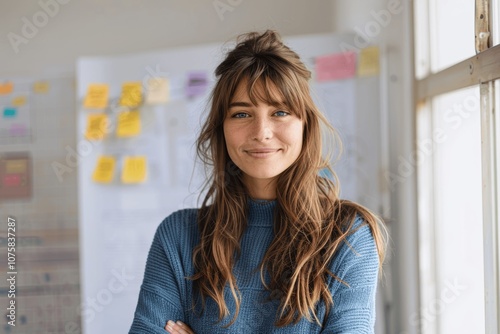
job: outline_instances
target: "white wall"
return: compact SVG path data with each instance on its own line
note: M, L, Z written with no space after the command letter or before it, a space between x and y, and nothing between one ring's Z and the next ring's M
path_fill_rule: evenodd
M387 8L388 0L371 0L367 6L367 0L351 0L347 1L343 0L333 0L333 30L336 32L351 32L359 29L364 30L367 23L374 20L373 13ZM380 35L377 39L384 36L387 33L382 31Z
M167 0L63 0L9 1L3 0L0 4L0 76L9 76L43 74L48 72L73 70L76 57L84 55L105 55L146 51L184 45L226 41L243 32L251 30L271 28L276 29L284 35L296 35L309 33L330 32L333 26L332 7L332 0L293 1L285 0ZM34 33L26 28L23 35L23 27L28 25L23 19L33 23L40 22L38 32ZM22 38L27 37L24 42L13 47L16 43L9 42L9 33L14 33ZM43 10L41 4L52 4L49 10ZM43 13L48 11L58 12L52 17ZM48 18L44 24L44 16Z

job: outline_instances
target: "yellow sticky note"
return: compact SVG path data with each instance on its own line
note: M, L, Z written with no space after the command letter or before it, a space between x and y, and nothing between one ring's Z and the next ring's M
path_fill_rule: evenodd
M147 164L147 160L146 156L126 156L124 161L124 165L121 176L121 181L126 184L135 183L140 183L145 181L146 177Z
M13 85L14 86L12 82L7 82L5 83L0 83L0 95L6 95L12 93L13 89Z
M5 173L8 174L21 174L26 173L27 169L27 160L25 159L8 159L10 160L6 160L5 167Z
M113 156L100 156L97 162L97 164L92 177L93 181L100 183L109 183L113 181L116 161Z
M12 106L16 106L17 107L25 105L27 100L26 96L18 96L12 99Z
M156 77L158 78L149 78L146 95L146 104L159 104L168 102L169 98L169 82L166 78L162 78Z
M368 47L361 50L359 55L358 70L358 76L369 76L378 75L380 71L379 58L380 57L379 53L379 49L376 45L371 47Z
M38 81L34 83L33 88L34 92L40 94L44 94L48 93L49 89L49 83L46 81Z
M119 102L120 106L135 107L139 105L142 101L142 89L141 82L127 82L122 85L122 90Z
M117 127L116 136L121 138L126 137L131 137L140 134L141 130L141 120L139 111L127 111L121 112L118 116L118 123Z
M105 84L90 84L88 87L87 94L84 101L84 107L87 108L101 109L106 107L108 103L109 93L109 85Z
M85 135L86 138L90 140L102 140L107 135L108 125L108 118L106 114L102 113L95 113L87 115L87 125Z

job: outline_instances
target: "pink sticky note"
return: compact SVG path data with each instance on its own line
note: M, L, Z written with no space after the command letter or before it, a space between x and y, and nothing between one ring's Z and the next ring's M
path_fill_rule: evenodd
M16 187L20 185L21 183L21 179L19 174L8 174L4 176L3 182L4 186Z
M347 52L317 57L315 62L316 78L318 82L330 81L334 80L345 79L350 78L355 76L356 70L356 53L351 51Z

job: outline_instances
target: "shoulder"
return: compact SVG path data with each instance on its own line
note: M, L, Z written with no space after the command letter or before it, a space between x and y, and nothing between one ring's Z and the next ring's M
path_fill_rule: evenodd
M371 250L372 248L376 252L375 242L371 227L366 220L362 216L358 214L354 219L353 223L351 224L350 229L346 238L347 243L351 245L356 245L360 248L365 249L367 248Z
M162 242L169 241L179 240L182 235L191 235L197 232L197 221L198 209L194 208L188 208L175 211L166 217L159 225L156 232L156 238L159 238Z
M359 240L369 239L375 244L374 235L378 234L379 224L379 218L369 210L360 204L347 200L339 200L337 203L333 204L333 214L329 215L331 223L335 226L335 232L334 239L340 238L349 243Z
M356 214L354 217L346 221L343 221L340 223L342 232L345 233L345 237L342 243L339 245L340 247L339 251L354 251L356 254L358 250L372 249L376 252L375 238L373 234L372 227L364 217L360 214Z
M354 217L348 221L342 221L342 228L346 234L345 239L341 242L332 262L331 269L341 277L354 268L357 270L372 272L378 271L380 261L376 241L372 230L373 226L363 217L362 213L356 213Z
M197 216L199 209L195 208L188 208L184 209L181 209L174 212L169 215L165 218L161 224L164 225L174 225L178 224L182 225L187 224L194 222L196 222Z

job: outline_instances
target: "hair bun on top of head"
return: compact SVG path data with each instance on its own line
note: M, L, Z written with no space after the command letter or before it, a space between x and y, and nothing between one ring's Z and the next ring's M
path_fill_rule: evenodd
M279 33L273 30L267 30L263 32L251 32L239 35L236 39L236 45L227 53L225 58L215 70L215 75L219 77L226 74L239 76L242 71L247 73L256 71L259 72L263 70L271 68L281 73L289 71L294 72L297 76L307 80L311 79L311 74L301 60L298 54L284 44L282 39Z
M247 47L252 51L257 54L262 53L275 48L284 46L282 39L278 32L271 30L267 30L262 33L256 32L251 32L244 34L238 36L236 40L238 44L235 48L242 47Z

